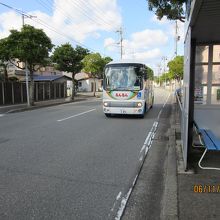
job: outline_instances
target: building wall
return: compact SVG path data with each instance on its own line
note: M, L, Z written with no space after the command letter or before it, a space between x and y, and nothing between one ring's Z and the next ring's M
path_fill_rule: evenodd
M94 82L94 81L91 77L90 79L82 80L81 79L78 83L82 85L80 86L78 86L78 91L83 92L92 92L92 85ZM96 89L96 91L100 91L102 88L101 84L101 80L99 79L95 79Z

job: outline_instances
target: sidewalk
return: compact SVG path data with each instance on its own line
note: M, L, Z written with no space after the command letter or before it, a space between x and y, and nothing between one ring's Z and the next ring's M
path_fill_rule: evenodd
M179 138L180 127L176 113L175 104L171 103L172 107L171 114L162 114L159 123L157 134L153 141L152 146L143 166L133 191L130 197L122 219L125 220L143 220L149 219L150 220L164 219L169 220L184 220L189 219L198 220L202 219L206 220L213 219L220 219L220 171L210 170L203 170L199 168L197 164L204 149L196 149L191 153L189 165L190 169L188 172L184 172L183 165L182 151ZM218 166L220 158L220 154L215 153L213 154L209 154L203 162L213 166ZM164 151L167 153L160 153Z
M80 92L82 93L76 93L78 94L74 97L74 101L71 100L71 97L56 99L47 100L43 101L39 101L34 103L34 106L29 107L28 108L26 103L22 104L0 106L0 114L4 114L18 112L24 111L31 110L39 108L46 107L63 104L74 102L82 101L90 99L96 99L100 97L101 97L101 93L99 92L96 93L96 97L93 96L93 93L89 92L83 92L85 93Z

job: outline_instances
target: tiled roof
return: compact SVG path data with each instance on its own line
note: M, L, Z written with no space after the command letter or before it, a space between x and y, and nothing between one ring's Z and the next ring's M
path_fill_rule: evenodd
M61 75L42 76L40 75L35 75L34 76L33 75L34 81L53 81L57 80L61 78L65 78L67 80L71 80L73 79L67 76ZM25 81L25 77L24 79L21 81Z

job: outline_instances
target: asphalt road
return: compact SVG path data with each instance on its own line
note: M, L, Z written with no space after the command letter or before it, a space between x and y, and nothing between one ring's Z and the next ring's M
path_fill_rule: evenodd
M127 194L137 174L141 161L143 145L157 119L158 115L167 99L169 93L163 90L155 90L155 103L153 108L146 114L144 119L132 117L116 117L106 118L102 111L101 100L93 101L84 101L23 112L3 115L0 119L0 214L0 219L97 219L113 219L120 215Z

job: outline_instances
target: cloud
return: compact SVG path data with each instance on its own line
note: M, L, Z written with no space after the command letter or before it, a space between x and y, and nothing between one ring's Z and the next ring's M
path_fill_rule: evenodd
M134 33L131 35L131 40L127 42L129 46L135 49L139 49L141 48L145 49L150 48L155 46L164 45L166 44L168 40L168 36L161 30L156 30L146 29L142 31Z
M151 21L159 25L162 25L169 24L169 20L165 17L164 17L160 20L158 19L156 15L154 15L151 19Z
M168 41L168 36L164 31L160 30L145 29L145 30L131 34L128 38L123 40L123 58L126 59L135 59L141 61L145 63L150 61L149 60L153 62L156 60L160 60L162 55L161 49L157 48L160 46L164 46L167 45ZM116 41L112 38L106 38L104 42L104 46L106 50L113 52L117 52L118 54L120 44L119 46Z
M106 38L104 41L104 46L105 50L112 51L116 52L117 51L119 46L120 46L116 40L112 38Z
M64 43L73 39L78 42L82 43L89 37L96 39L100 36L98 31L110 31L118 29L122 22L122 18L116 0L90 0L86 1L80 0L54 0L52 11L51 15L46 14L39 11L33 11L27 12L32 15L37 16L37 18L29 19L25 19L25 23L36 26L35 27L44 29L44 30L52 40L54 44ZM11 11L0 14L0 37L5 37L9 34L9 30L13 28L20 29L22 24L21 16ZM47 7L46 2L43 6Z
M0 14L0 38L2 38L6 37L10 34L10 30L15 29L20 29L22 25L22 17L17 15L14 11L9 11L11 12L7 12Z
M155 49L139 52L127 53L125 53L123 57L126 59L133 59L141 61L145 63L150 63L156 59L159 59L162 55L162 53L160 49L159 48L155 48Z

